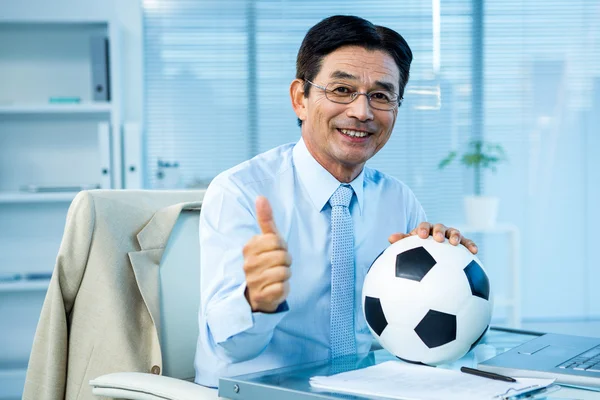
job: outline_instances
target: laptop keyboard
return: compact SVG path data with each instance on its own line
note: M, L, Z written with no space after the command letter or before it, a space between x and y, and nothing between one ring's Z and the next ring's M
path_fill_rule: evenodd
M596 372L600 373L600 345L599 345L559 365L558 364L558 368L566 369L570 369L591 372Z

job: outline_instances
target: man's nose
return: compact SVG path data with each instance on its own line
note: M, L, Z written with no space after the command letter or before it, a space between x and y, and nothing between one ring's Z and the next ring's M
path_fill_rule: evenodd
M373 111L369 103L368 95L362 93L358 93L356 99L348 105L347 114L349 117L353 117L361 121L367 121L373 119Z

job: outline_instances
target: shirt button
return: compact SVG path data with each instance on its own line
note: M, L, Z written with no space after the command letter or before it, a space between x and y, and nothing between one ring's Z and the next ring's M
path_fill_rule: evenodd
M156 375L160 375L161 370L159 366L155 365L151 368L151 373Z

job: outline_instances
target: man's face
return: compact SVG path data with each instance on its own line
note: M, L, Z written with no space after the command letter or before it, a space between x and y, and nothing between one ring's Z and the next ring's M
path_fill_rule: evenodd
M372 108L369 104L366 96L359 95L351 104L338 104L327 99L323 90L312 86L307 99L296 94L299 105L294 104L295 111L302 122L302 135L309 151L318 162L340 181L348 182L359 174L367 160L374 156L385 144L389 139L397 116L397 107L389 111L384 111ZM313 81L316 85L325 86L333 82L344 83L354 87L359 92L367 92L390 89L395 93L399 92L399 69L390 55L380 50L371 51L357 46L345 46L324 57L320 71ZM297 89L301 91L303 81L295 81ZM292 99L294 100L294 83L292 83Z

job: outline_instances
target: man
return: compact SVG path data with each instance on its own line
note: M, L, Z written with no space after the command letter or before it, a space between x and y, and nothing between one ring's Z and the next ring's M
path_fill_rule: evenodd
M199 315L200 333L196 356L196 383L217 387L219 376L242 374L369 350L373 340L362 314L361 291L366 272L373 261L389 244L413 234L426 238L431 233L438 242L448 238L453 245L461 243L475 254L477 246L454 229L428 223L423 209L409 188L395 178L365 167L365 163L383 147L390 137L408 78L412 54L408 45L398 33L357 17L335 16L322 21L309 30L298 53L296 78L290 88L292 105L300 123L302 136L298 143L280 146L222 173L213 180L204 199L200 224L201 260L201 307Z

